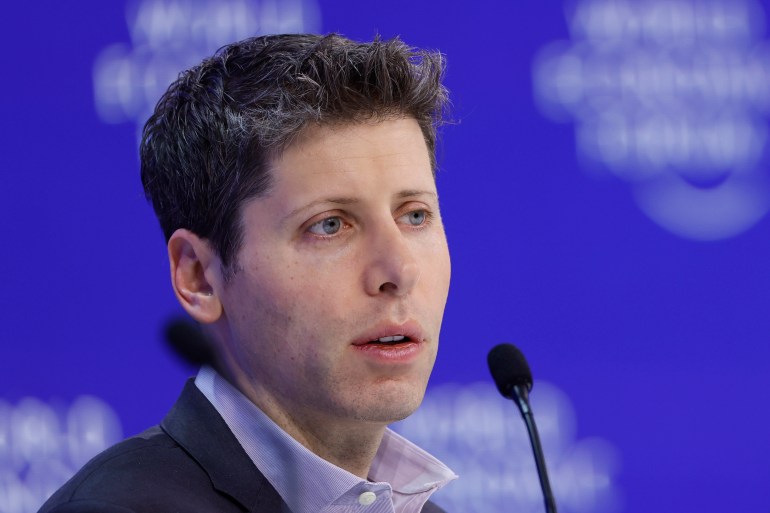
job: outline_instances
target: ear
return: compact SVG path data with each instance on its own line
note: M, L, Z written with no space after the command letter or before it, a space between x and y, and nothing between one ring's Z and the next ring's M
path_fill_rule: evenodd
M209 243L192 232L185 229L179 229L171 235L168 244L168 252L172 286L177 298L182 306L192 318L203 324L209 324L215 322L222 316L223 308L216 290L222 290L220 286L221 282L220 259Z

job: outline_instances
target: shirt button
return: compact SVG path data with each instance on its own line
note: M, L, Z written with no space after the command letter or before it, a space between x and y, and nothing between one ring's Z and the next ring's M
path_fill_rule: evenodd
M368 506L375 502L377 498L375 493L369 491L361 493L358 499L359 504L364 506Z

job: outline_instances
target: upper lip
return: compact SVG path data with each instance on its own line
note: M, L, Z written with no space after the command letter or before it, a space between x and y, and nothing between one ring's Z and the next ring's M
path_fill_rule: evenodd
M406 337L413 342L423 342L425 339L425 335L419 323L413 320L410 320L403 323L383 322L368 330L355 338L352 343L354 345L363 345L384 337L390 337L399 335Z

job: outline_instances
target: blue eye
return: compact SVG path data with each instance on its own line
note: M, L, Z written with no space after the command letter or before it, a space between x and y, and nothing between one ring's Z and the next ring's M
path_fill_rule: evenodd
M408 224L415 226L419 226L425 224L427 216L426 210L416 210L406 214L404 216Z
M342 227L342 222L339 216L332 216L324 219L312 225L308 228L309 232L319 235L333 235L340 231Z

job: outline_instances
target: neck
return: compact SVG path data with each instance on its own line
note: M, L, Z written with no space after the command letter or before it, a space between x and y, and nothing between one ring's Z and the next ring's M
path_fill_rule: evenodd
M306 448L327 461L363 479L367 479L373 461L379 448L386 427L384 423L345 419L341 419L307 408L286 408L269 394L264 394L252 387L248 381L240 379L231 373L227 373L223 376L282 429Z
M353 426L330 425L327 421L319 420L318 422L278 424L291 436L312 452L333 464L363 479L367 479L374 459L381 443L385 428L384 426L357 425Z

